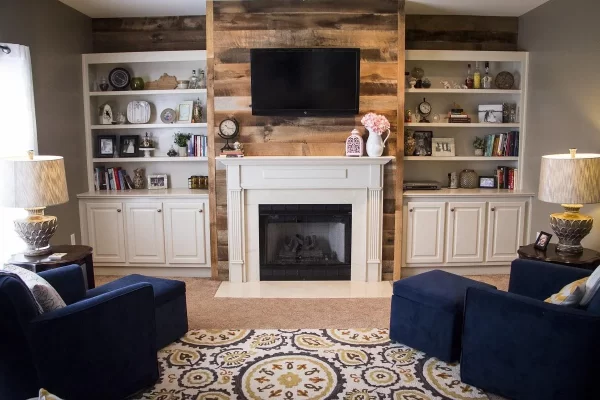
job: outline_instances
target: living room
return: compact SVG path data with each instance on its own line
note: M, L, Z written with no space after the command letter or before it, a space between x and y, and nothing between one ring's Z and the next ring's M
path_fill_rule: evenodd
M316 0L190 1L0 0L0 109L7 110L0 131L5 139L0 155L0 266L0 300L3 318L0 399L204 399L265 398L528 399L595 399L593 384L599 350L591 344L599 327L600 238L591 225L600 214L600 155L595 114L595 1L583 0L576 6L560 0L530 0L494 2L427 0Z

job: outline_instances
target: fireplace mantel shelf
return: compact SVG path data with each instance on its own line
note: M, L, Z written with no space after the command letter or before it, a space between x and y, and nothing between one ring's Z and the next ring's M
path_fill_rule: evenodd
M224 165L384 165L396 159L392 156L380 157L356 157L334 156L251 156L238 158L230 157L221 157L217 159Z

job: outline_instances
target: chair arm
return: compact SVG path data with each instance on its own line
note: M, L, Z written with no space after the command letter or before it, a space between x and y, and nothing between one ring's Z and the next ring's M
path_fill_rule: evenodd
M154 297L152 286L146 283L139 283L72 304L61 309L38 316L29 323L28 330L30 345L41 385L61 397L94 399L99 398L123 398L143 388L140 384L151 385L158 377Z
M582 269L539 261L518 259L512 262L509 286L509 292L525 296L539 300L544 300L558 291L567 284L582 278L589 276L592 272Z
M600 356L600 346L596 345L600 332L600 318L582 310L546 303L516 294L468 287L465 299L465 309L462 342L461 377L466 382L509 398L546 399L566 398L562 394L569 393L569 398L588 399L600 371L598 360ZM547 384L549 379L554 380L552 385Z
M62 297L66 304L72 304L79 301L85 297L86 291L82 268L78 265L70 265L38 273L39 275L47 281L59 294Z

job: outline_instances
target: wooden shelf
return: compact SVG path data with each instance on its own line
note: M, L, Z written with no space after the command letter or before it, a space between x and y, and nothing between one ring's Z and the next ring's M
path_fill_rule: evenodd
M417 89L419 88L412 89L408 88L410 89L406 89L406 93L414 94L415 93L433 94L437 93L458 94L506 94L510 95L521 94L521 90L513 90L491 89L451 89L435 88L423 89L425 88Z
M138 197L191 197L208 198L208 190L200 189L180 189L177 188L173 189L161 189L153 190L145 189L123 190L110 190L92 191L76 195L79 198L108 198L131 197L137 198Z
M495 157L473 156L463 156L445 157L423 156L407 156L403 158L406 161L428 161L432 162L441 161L476 161L487 162L510 161L518 161L520 157Z
M405 123L405 127L433 128L520 128L520 123Z
M196 94L203 94L207 93L207 89L177 89L173 90L147 90L125 91L120 91L92 92L88 93L93 97L98 96L132 96L137 97L147 95L173 95Z
M489 189L485 188L465 189L455 189L443 188L439 190L407 190L403 192L403 197L446 197L450 196L477 197L490 197L513 196L525 197L534 196L535 193L526 191L503 189Z
M132 157L122 158L118 157L108 158L93 158L93 163L114 163L118 162L122 163L141 162L145 163L160 162L204 162L208 161L208 157L176 157L158 156L156 157Z
M192 123L188 124L186 123L176 124L178 123L168 124L161 123L159 124L132 124L110 125L92 125L91 128L93 130L113 130L136 129L172 129L195 128L206 128L208 123Z

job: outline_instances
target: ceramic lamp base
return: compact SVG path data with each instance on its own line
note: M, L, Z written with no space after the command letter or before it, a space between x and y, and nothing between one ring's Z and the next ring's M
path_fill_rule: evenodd
M27 209L29 215L27 218L14 221L15 230L21 238L27 245L27 250L23 253L27 256L40 256L52 253L49 242L56 231L58 225L56 217L44 215L44 208L35 208L33 209Z
M579 213L579 209L583 206L578 204L562 204L566 212L551 214L550 219L550 225L559 240L557 247L558 252L573 254L579 254L583 252L583 248L580 243L582 239L590 233L593 225L593 218Z

